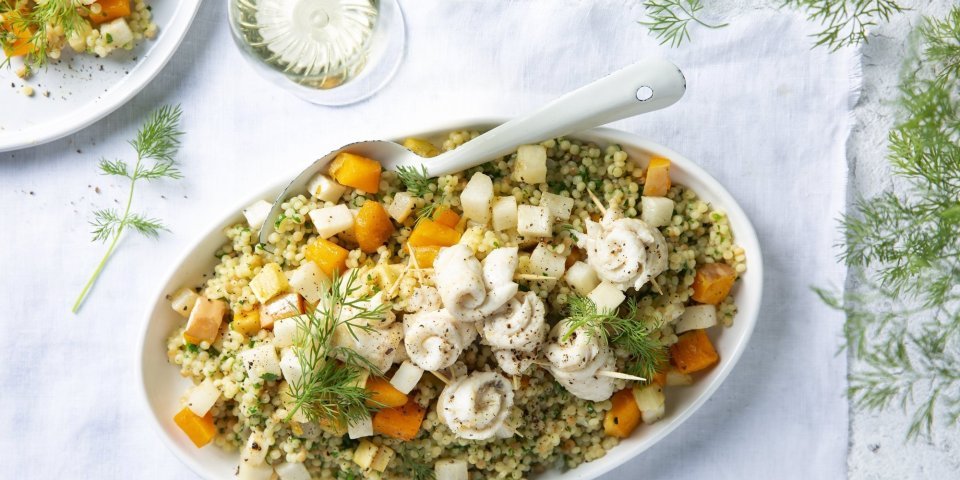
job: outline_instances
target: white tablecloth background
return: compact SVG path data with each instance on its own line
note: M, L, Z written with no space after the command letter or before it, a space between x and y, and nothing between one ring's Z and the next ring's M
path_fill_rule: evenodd
M145 307L174 258L230 206L278 176L349 140L374 138L468 116L513 116L646 55L667 55L684 69L689 87L686 98L669 110L617 124L682 152L725 184L753 220L763 245L767 271L763 309L753 339L735 371L709 402L675 433L607 478L836 478L845 476L848 407L843 397L846 358L835 355L842 319L815 300L810 284L842 284L843 270L834 261L835 221L845 201L849 110L859 84L859 61L854 53L811 49L810 28L800 17L763 10L742 15L727 29L698 33L692 45L672 51L659 46L635 20L642 18L642 2L554 0L499 2L404 1L408 30L408 55L392 84L367 102L347 108L324 108L306 104L262 80L246 65L230 39L223 0L204 4L181 50L154 82L124 108L80 133L45 146L0 155L0 204L4 222L0 286L4 306L0 320L0 460L7 478L194 478L160 442L143 411L134 382L135 348ZM156 241L134 236L125 237L79 316L68 313L70 305L105 248L88 240L90 212L125 198L127 184L97 175L97 158L130 158L126 142L150 110L169 102L183 104L186 135L180 158L184 181L139 186L135 208L165 219L171 230Z

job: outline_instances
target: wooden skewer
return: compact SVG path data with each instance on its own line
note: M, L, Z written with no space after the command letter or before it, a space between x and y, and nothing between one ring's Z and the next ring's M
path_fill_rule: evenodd
M531 274L517 274L513 277L516 279L523 280L557 280L557 277L539 275Z
M410 257L410 262L414 265L415 269L418 279L418 281L422 284L424 283L423 274L421 273L421 269L417 261L413 250L409 243L406 244Z
M663 295L663 292L661 288L655 278L651 277L650 281L653 286L657 292L658 294Z
M597 372L597 376L603 376L611 378L615 378L628 380L641 381L646 381L646 379L641 377L636 376L618 372L602 370Z
M430 372L445 384L449 385L451 382L451 380L441 373L437 371L430 371Z
M607 211L600 200L598 199L592 190L588 188L587 190L589 195L603 215L606 215Z

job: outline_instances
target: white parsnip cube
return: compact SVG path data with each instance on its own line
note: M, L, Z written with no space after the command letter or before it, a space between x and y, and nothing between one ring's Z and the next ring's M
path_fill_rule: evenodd
M106 40L109 45L116 47L122 47L133 42L134 35L129 25L124 18L118 18L100 26L100 37Z
M675 369L670 369L665 373L666 380L665 382L667 386L685 386L692 385L693 381L692 375L685 373L683 373Z
M311 261L304 261L298 268L290 272L288 282L294 291L298 293L308 302L315 305L321 298L323 290L330 282L329 277L321 270L317 264Z
M435 478L439 480L469 480L469 473L466 461L462 459L442 459L435 462L435 469L434 467Z
M408 192L399 192L394 197L392 202L387 208L387 213L395 220L399 223L404 222L410 215L412 213L415 206L415 198Z
M252 465L261 465L265 463L268 448L263 433L254 429L248 438L246 443L241 453L241 459L242 463L248 463Z
M377 453L378 447L370 441L365 440L361 440L354 451L352 461L362 469L368 469Z
M398 369L390 381L391 385L402 393L407 394L414 389L424 373L423 369L409 361L403 361Z
M284 379L291 385L297 385L301 380L303 373L300 362L293 348L288 347L282 350L280 360L280 368Z
M477 172L471 178L465 187L460 196L464 217L475 221L481 224L486 224L490 221L491 213L491 206L493 198L493 184L491 178L483 173Z
M374 471L379 472L384 472L392 459L394 458L395 454L394 450L384 445L379 447L376 454L373 459L369 468Z
M280 266L275 263L268 263L261 268L260 272L250 281L249 286L260 303L265 303L278 294L289 289L289 284Z
M665 396L661 387L656 384L651 384L647 385L638 385L633 388L633 392L634 398L641 413L641 418L645 424L650 424L662 418L665 412Z
M366 416L349 425L347 427L349 439L356 439L373 436L373 431L372 420L370 416ZM365 468L369 467L369 463ZM369 460L372 461L372 456Z
M307 190L313 196L323 201L337 203L341 197L346 192L347 187L339 184L326 175L318 172L308 183Z
M540 243L533 251L530 256L529 269L531 274L553 277L556 279L562 278L564 272L566 257L551 250L546 243Z
M577 261L567 270L564 277L567 283L578 293L585 296L594 290L600 282L593 267L581 261Z
M282 375L282 372L275 347L271 343L267 343L241 352L239 356L247 373L250 378L262 379L264 375L268 374L278 377Z
M199 296L192 288L183 287L173 294L171 298L171 308L183 317L189 317Z
M260 324L261 328L272 329L275 322L282 319L296 316L304 313L304 307L302 299L298 293L292 292L286 294L278 295L268 302L260 306Z
M274 468L280 480L311 480L311 476L308 470L303 463L298 463L284 462Z
M192 388L187 398L187 402L186 406L196 415L202 417L206 415L220 397L220 392L212 380L208 378L199 384Z
M309 212L309 216L317 231L321 238L326 239L341 232L348 230L354 226L354 216L346 204L340 204L335 206L316 209Z
M669 225L672 219L674 208L674 201L666 197L659 197L641 196L641 220L650 226L656 228Z
M518 208L516 198L512 196L502 196L495 199L492 206L492 218L493 228L497 231L501 231L513 229L517 228L518 212Z
M523 145L518 148L514 171L514 179L529 184L536 184L546 182L546 148L541 145Z
M268 464L255 465L241 461L237 473L237 480L271 480L275 470Z
M269 213L273 205L264 200L260 200L244 209L242 212L250 228L256 231L260 229L269 214Z
M551 216L554 220L569 220L574 204L574 199L572 198L559 195L547 192L541 194L540 205L548 208Z
M298 329L298 320L300 320L300 316L281 319L274 323L273 328L274 337L273 342L275 348L282 349L293 345Z
M675 326L675 333L679 334L690 330L703 329L711 327L717 324L716 307L713 305L695 305L686 307L681 315Z
M548 208L542 206L520 205L517 211L517 231L521 236L546 237L552 236L552 224Z
M594 302L599 312L606 311L614 311L625 299L625 295L619 288L612 284L607 282L601 282L588 294L588 298Z

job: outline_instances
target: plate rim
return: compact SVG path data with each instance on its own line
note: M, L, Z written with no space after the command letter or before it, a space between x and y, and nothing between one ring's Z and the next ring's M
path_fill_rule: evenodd
M40 146L76 133L97 122L127 103L152 81L166 65L176 52L189 31L203 0L178 0L171 20L160 32L153 48L143 54L140 61L132 68L129 75L123 77L108 93L74 109L66 114L51 118L41 123L8 135L0 135L0 152L7 152ZM172 40L162 41L169 36Z
M744 221L734 232L738 245L750 245L751 249L745 246L749 267L747 271L755 277L750 287L755 292L747 300L746 305L738 305L738 311L747 310L748 315L738 315L735 325L745 328L730 353L724 353L724 360L709 373L716 375L685 409L672 417L666 425L637 444L609 450L604 456L565 472L552 470L538 477L546 480L557 478L568 480L594 479L624 465L661 441L695 414L716 392L736 366L748 346L758 320L763 296L764 267L761 246L751 220L736 200L722 184L697 164L672 149L638 134L610 127L600 127L568 135L572 137L601 138L610 143L620 143L666 156L681 165L681 169L700 181L708 184L712 194L720 199L721 206L731 220L735 217ZM175 442L164 428L151 405L145 377L145 349L151 320L169 290L168 285L212 230L204 230L193 237L177 255L152 296L156 300L149 304L142 318L136 353L137 357L136 371L138 395L141 406L151 421L153 430L176 458L198 476L211 480L217 478L215 473L190 456L181 453L181 445ZM429 136L449 131L490 128L507 121L509 117L477 117L432 124L412 131L405 129L398 135L383 135L382 138L399 139L411 136ZM299 173L299 168L290 168L289 174L268 180L267 186L251 195L243 195L221 212L211 224L216 226L226 224L240 215L239 211L256 198L273 198L272 193L280 191L289 179Z

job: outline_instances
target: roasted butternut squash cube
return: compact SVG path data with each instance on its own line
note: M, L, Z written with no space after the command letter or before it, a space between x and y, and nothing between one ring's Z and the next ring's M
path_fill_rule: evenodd
M736 279L736 272L734 268L724 263L713 263L702 265L697 269L692 287L693 290L692 299L700 303L716 305L723 301L728 295Z
M216 430L213 418L212 413L208 412L205 416L198 416L191 411L187 406L176 414L173 419L176 425L184 432L197 448L201 448L211 442L215 436Z
M241 311L234 311L233 320L231 323L231 328L247 337L253 336L257 334L261 328L260 311L257 307L253 309Z
M410 247L437 246L451 246L456 244L460 238L460 232L452 228L428 219L422 219L414 228L408 240Z
M450 208L442 205L441 207L437 208L432 217L433 221L439 224L452 228L456 228L460 220L460 216Z
M643 192L643 196L658 197L666 196L671 186L671 181L669 171L671 163L668 159L660 157L653 157L648 164Z
M677 342L670 347L670 356L672 364L682 373L693 373L708 368L719 361L719 357L713 345L705 331L701 329L688 332L680 335Z
M416 263L419 268L432 268L434 261L438 254L441 247L437 246L426 246L422 247L412 247L413 253Z
M338 183L372 194L378 193L382 169L381 164L374 160L358 155L346 152L341 152L333 160L329 168L329 173Z
M356 217L355 224L355 234L357 242L361 250L366 253L372 253L385 244L395 229L389 215L380 203L372 200L367 200L362 206Z
M3 20L0 24L0 36L8 36L7 41L2 44L4 54L8 57L15 57L27 55L34 52L35 48L33 43L30 41L34 32L30 29L22 28L20 20L21 13L14 10L3 13Z
M93 4L100 6L99 13L93 13L93 10L91 9L88 17L92 23L96 25L116 19L126 17L131 14L131 9L130 0L98 0Z
M343 272L346 268L346 262L349 252L348 250L328 240L317 238L314 242L308 245L305 249L305 258L313 262L329 277Z
M607 435L619 438L625 438L629 437L639 424L641 419L641 412L635 400L634 395L632 390L628 388L615 393L611 399L612 407L605 415L604 422L604 430Z
M437 147L427 140L423 139L410 137L405 139L403 142L403 146L414 153L422 157L433 157L438 155L440 151Z

